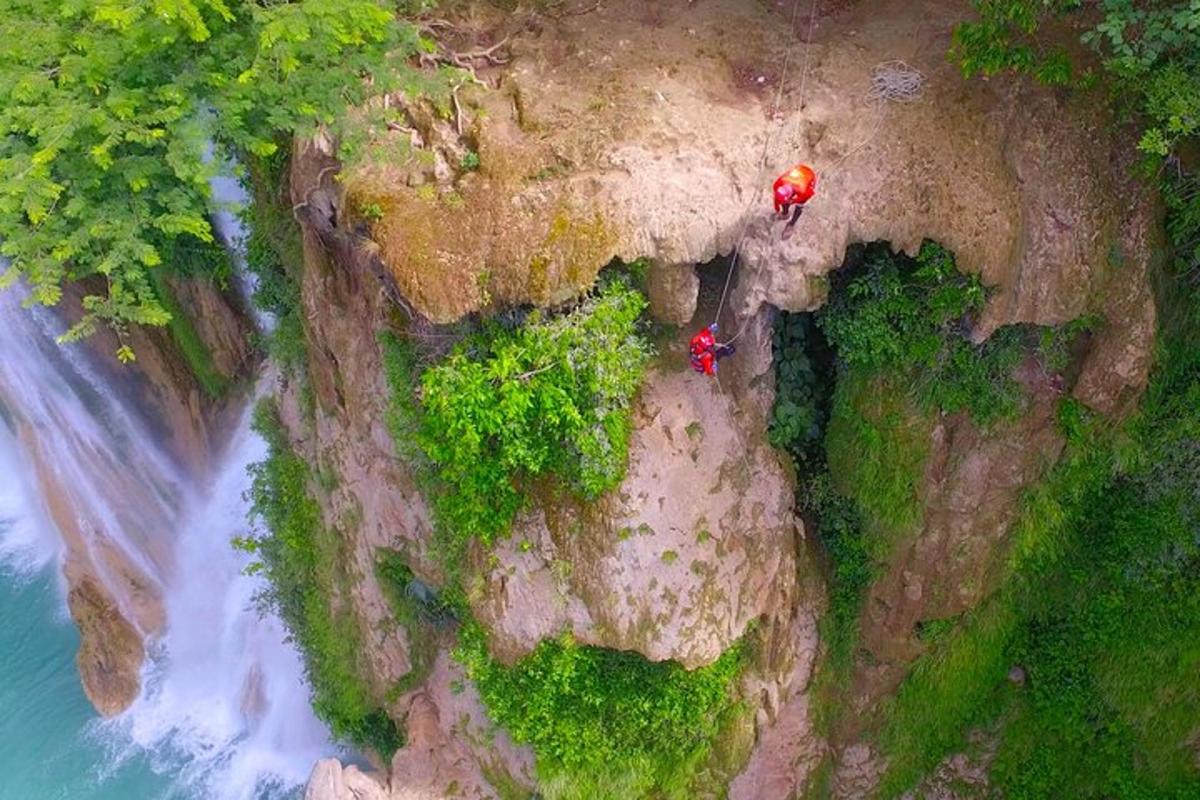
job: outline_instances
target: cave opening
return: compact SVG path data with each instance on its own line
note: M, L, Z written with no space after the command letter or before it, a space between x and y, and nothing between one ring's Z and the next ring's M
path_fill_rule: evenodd
M733 321L729 299L736 286L741 265L734 265L732 255L723 255L701 264L697 264L694 268L698 281L696 307L691 320L688 325L688 336L716 319L720 310L722 319L717 320L724 331ZM721 306L721 297L724 292L726 296L723 310Z
M873 644L861 637L860 622L872 585L925 529L927 473L938 421L960 430L969 425L981 437L1068 398L1098 319L1085 317L1054 327L1014 324L999 327L980 343L971 336L992 292L976 275L960 270L952 252L928 240L914 256L894 251L886 241L848 247L842 266L830 274L827 302L814 312L781 312L775 320L772 341L776 396L769 427L770 442L787 453L796 469L797 507L827 581L829 602L821 634L828 646L820 670L833 730L840 730L839 714L859 667L871 664ZM914 633L923 642L955 622L923 618Z
M776 397L770 424L770 441L789 455L797 472L797 484L802 487L827 470L825 446L825 435L832 409L832 401L838 378L837 354L821 324L822 308L808 311L780 311L773 322L771 343L776 383ZM862 272L869 248L891 250L886 242L856 243L848 247L842 264L827 276L829 286L827 304L843 294L854 276ZM809 515L812 510L802 505L802 512ZM816 520L806 519L807 524Z

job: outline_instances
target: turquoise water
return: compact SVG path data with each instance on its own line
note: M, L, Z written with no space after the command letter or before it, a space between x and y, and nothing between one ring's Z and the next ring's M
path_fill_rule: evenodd
M12 568L0 567L0 777L0 800L138 800L168 796L170 779L155 773L145 753L131 753L120 745L121 735L101 722L82 693L74 661L79 636L66 615L53 567L45 566L33 575L19 575Z
M177 572L165 595L168 629L153 645L143 693L128 711L113 721L100 719L83 694L74 660L80 638L67 613L59 577L60 545L57 532L41 510L36 487L4 426L0 424L0 800L281 800L298 797L313 762L338 752L310 708L301 665L277 619L256 614L252 600L261 583L244 573L246 555L230 548L229 538L245 531L247 464L261 459L265 445L242 425L226 464L173 533L175 558L190 567ZM242 701L252 689L257 709L247 712Z
M0 800L282 800L298 797L316 760L344 753L312 711L302 662L276 615L260 612L255 599L265 588L262 577L246 573L252 557L229 544L248 535L248 467L266 457L266 443L249 429L249 406L225 437L212 429L213 440L227 441L201 475L182 469L162 444L157 424L134 401L140 394L95 366L90 349L56 343L65 325L54 313L23 308L24 286L0 292L0 577ZM149 640L141 695L115 720L100 720L83 694L74 663L79 637L66 611L60 576L64 539L47 514L41 492L54 490L57 510L78 520L80 563L90 562L101 580L110 557L135 569L160 603L166 626ZM242 235L232 215L217 215L221 236L232 245ZM230 186L213 186L219 196L229 195Z
M298 796L316 760L344 754L312 711L302 663L277 616L260 612L254 598L265 588L261 577L246 573L251 556L229 545L248 534L248 466L266 457L266 443L250 430L247 407L209 469L198 475L180 469L132 398L95 369L87 349L55 344L63 324L56 316L22 309L20 291L0 292L0 499L0 800L279 800ZM166 627L150 639L141 695L115 720L98 719L82 691L74 662L79 637L66 612L60 578L64 539L48 516L40 493L53 489L57 508L79 520L80 558L102 566L113 556L136 569L161 603Z

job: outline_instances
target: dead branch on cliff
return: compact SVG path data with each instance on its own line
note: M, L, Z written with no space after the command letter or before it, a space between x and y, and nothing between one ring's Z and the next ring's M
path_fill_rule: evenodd
M454 50L445 49L437 39L434 28L425 23L421 27L437 45L439 51L432 53L424 53L419 56L419 63L424 67L435 67L441 65L457 67L470 72L474 77L476 68L483 66L501 66L511 62L511 55L497 53L509 44L510 37L506 36L494 45L486 48L463 52Z

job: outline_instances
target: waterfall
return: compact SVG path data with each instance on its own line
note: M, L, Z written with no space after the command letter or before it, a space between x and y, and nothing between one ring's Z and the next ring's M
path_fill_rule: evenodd
M312 715L299 657L286 641L282 624L272 615L260 616L254 607L255 594L262 588L260 579L243 574L249 558L229 545L231 537L246 533L248 465L265 457L265 443L248 428L248 412L213 483L184 515L174 545L175 577L166 596L167 627L160 651L147 671L147 688L125 717L114 722L113 727L127 732L134 745L174 759L183 783L203 789L195 797L250 798L263 794L270 785L289 789L305 781L313 762L333 752L326 729Z
M266 444L250 430L248 406L209 476L193 479L157 444L153 428L122 388L100 378L86 346L54 343L63 326L52 312L21 308L22 289L0 291L0 421L0 575L58 565L59 605L65 615L63 575L93 577L111 593L122 614L146 636L148 650L140 695L128 710L111 720L91 719L79 737L102 742L106 763L92 765L96 792L78 796L249 800L289 795L303 782L316 759L339 753L310 707L301 662L276 617L255 607L262 579L244 573L251 557L231 547L232 538L247 534L248 465L264 457ZM130 795L125 788L105 794L105 782L132 762L140 762L160 780L152 793ZM0 797L32 796L37 787L0 789ZM237 241L234 218L225 219L221 233L230 242Z

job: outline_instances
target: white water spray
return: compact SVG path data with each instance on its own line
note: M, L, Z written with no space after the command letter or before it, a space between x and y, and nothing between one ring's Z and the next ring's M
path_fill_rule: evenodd
M303 783L314 761L333 752L326 729L313 717L299 659L275 616L259 616L253 608L255 595L262 587L260 579L243 574L249 558L228 545L233 536L246 534L248 465L265 457L265 445L243 419L224 464L207 493L185 515L175 547L176 569L167 598L168 630L162 642L162 655L147 672L147 689L126 715L113 726L126 732L138 748L161 751L180 766L180 783L192 789L191 796L249 799Z
M146 759L155 771L173 778L170 798L246 800L283 796L302 784L316 759L337 753L323 725L313 717L300 660L274 615L260 615L253 601L263 582L244 573L251 556L233 549L230 540L247 532L247 466L265 456L265 443L250 430L247 408L222 459L204 485L195 485L157 443L150 424L92 368L86 347L54 343L63 326L48 311L21 309L19 288L0 293L0 410L4 425L0 468L16 474L0 495L0 516L18 524L4 535L0 555L9 567L31 570L54 559L91 573L110 590L124 612L145 631L166 614L161 634L151 636L141 695L125 714L93 726L112 754L113 771L131 759ZM129 592L131 574L151 589L141 597ZM40 498L42 508L30 508L29 498ZM231 227L222 232L233 243L236 231Z

